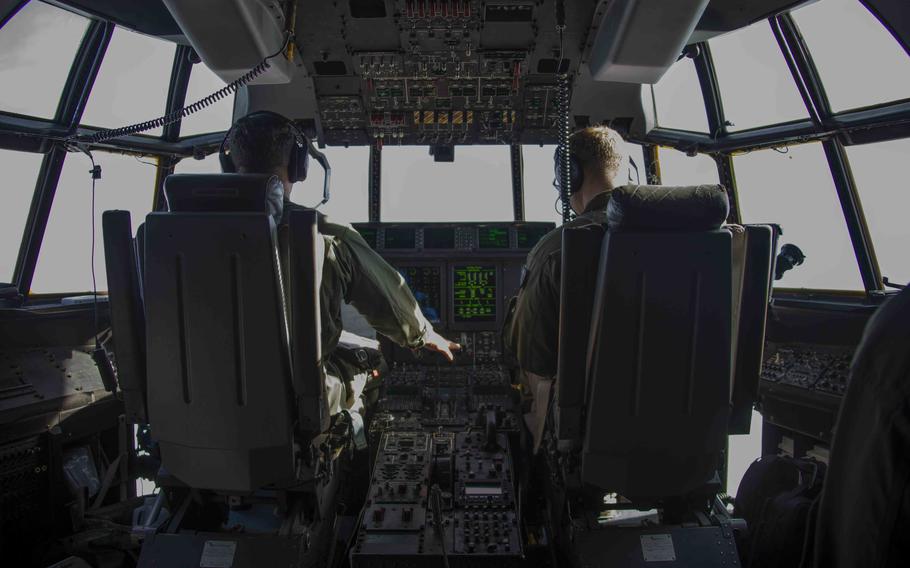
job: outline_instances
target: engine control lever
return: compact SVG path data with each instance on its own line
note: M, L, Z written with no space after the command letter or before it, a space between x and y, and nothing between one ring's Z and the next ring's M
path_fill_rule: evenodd
M488 451L494 451L500 448L497 441L498 429L498 418L496 408L491 408L486 411L485 418L485 449Z

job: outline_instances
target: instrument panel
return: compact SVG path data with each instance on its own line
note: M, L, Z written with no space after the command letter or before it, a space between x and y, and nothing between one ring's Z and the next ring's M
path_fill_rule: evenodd
M527 253L549 232L556 227L550 223L360 223L353 226L374 249L396 268L414 295L424 315L439 331L453 333L469 331L478 332L484 337L475 344L488 347L499 353L497 341L486 336L497 335L504 320L509 298L517 294ZM492 358L484 351L478 355L485 361Z
M450 560L457 565L523 565L523 547L519 522L515 453L521 421L519 398L508 369L502 363L499 333L509 298L517 293L527 252L555 225L547 223L456 223L452 224L370 223L354 225L367 242L399 271L426 316L438 331L462 345L453 365L420 357L382 340L390 371L384 378L379 401L370 425L371 445L377 448L368 498L359 521L350 554L351 566L440 565Z
M353 226L373 249L381 253L395 254L407 251L423 251L429 253L452 251L465 251L496 254L506 251L527 253L550 231L556 227L553 223L529 222L493 224L485 223L459 224L437 223L355 223Z

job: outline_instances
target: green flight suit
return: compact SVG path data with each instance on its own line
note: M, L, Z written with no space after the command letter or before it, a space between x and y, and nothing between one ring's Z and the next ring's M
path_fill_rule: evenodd
M359 397L359 392L351 393L352 378L347 366L332 357L338 345L343 326L341 312L342 302L348 303L361 313L375 330L401 346L418 349L424 346L426 333L433 328L423 315L417 302L401 275L372 249L357 231L348 225L332 223L325 215L319 214L318 229L324 240L325 252L320 293L321 338L323 359L326 370L330 413L338 412L337 396L332 393L332 379L338 377L344 382L348 391L346 408L351 406L351 400ZM305 207L285 201L282 225L286 224L288 211ZM363 384L353 390L362 390Z
M543 237L528 255L521 286L513 308L507 316L503 335L506 347L516 358L522 370L544 377L555 377L557 368L560 281L562 237L562 227L558 227ZM592 199L583 213L563 227L579 228L588 226L601 228L606 222L606 209L611 193L606 190Z
M513 301L503 329L503 340L507 353L516 358L521 371L520 380L522 387L525 422L533 438L535 451L539 447L550 399L550 393L557 371L560 306L562 227L558 227L543 237L529 254L526 263L519 293ZM612 192L606 190L592 199L582 214L564 226L576 229L586 227L599 230L606 224L606 209Z

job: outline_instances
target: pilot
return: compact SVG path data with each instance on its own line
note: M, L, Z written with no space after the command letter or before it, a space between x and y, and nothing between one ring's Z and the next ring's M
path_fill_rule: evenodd
M442 337L425 317L413 295L398 272L378 255L352 227L331 222L325 215L320 214L318 229L325 241L325 256L320 294L322 350L326 365L328 408L332 415L344 409L361 409L360 396L366 383L366 375L346 372L344 364L332 356L338 345L342 330L341 304L347 302L363 315L374 329L398 344L415 350L425 347L442 354L450 361L460 346ZM282 224L286 224L289 210L304 208L290 201L293 184L289 178L288 169L292 147L299 133L289 120L275 113L257 112L238 120L229 133L226 148L237 172L275 175L283 186L285 203Z
M534 450L538 448L541 439L553 381L556 376L559 327L561 251L562 229L558 228L543 237L528 255L519 293L507 317L503 332L505 347L516 357L522 373L522 390L530 407L524 416L534 440ZM573 188L569 203L578 216L566 226L575 228L591 227L599 230L606 222L606 208L617 177L625 160L624 141L616 131L604 126L584 128L572 134L569 139L570 155L581 174L581 187ZM555 157L557 175L554 184L558 189L559 155Z
M852 361L849 381L836 424L829 464L819 505L814 545L814 566L821 568L895 567L907 565L910 554L910 451L910 346L910 289L905 289L881 306L868 323Z

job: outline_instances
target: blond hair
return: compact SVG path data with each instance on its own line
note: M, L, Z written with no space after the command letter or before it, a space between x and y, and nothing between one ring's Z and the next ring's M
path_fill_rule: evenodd
M576 156L581 164L582 168L593 168L602 171L606 180L612 181L617 174L624 160L624 142L621 136L614 130L605 126L586 127L575 132L569 137L570 152Z

